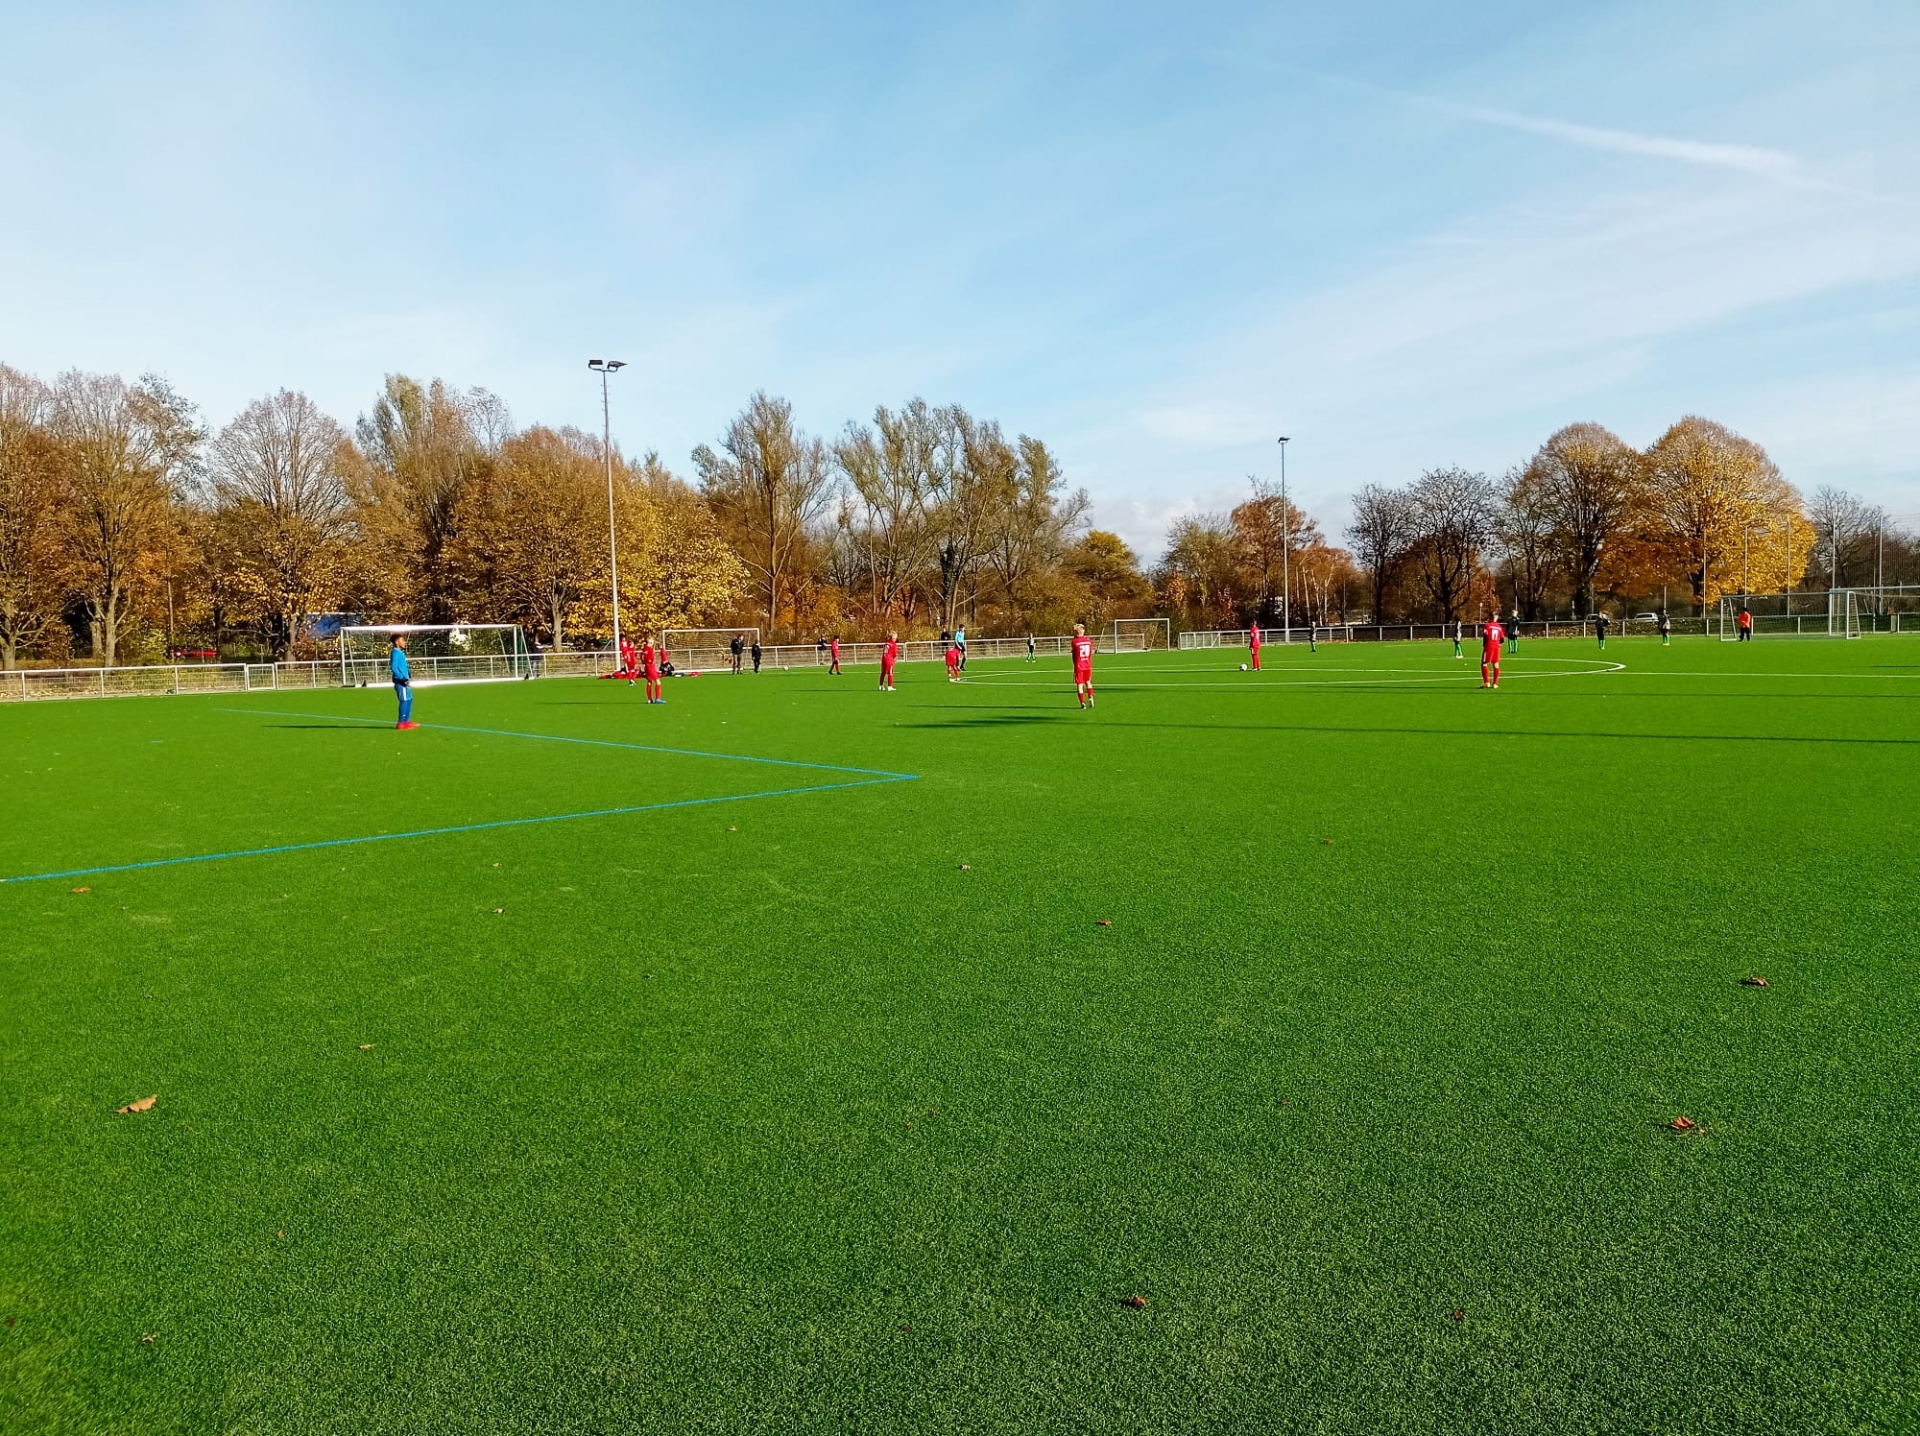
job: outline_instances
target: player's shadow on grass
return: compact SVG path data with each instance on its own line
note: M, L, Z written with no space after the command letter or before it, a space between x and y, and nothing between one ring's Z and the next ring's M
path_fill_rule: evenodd
M383 724L373 723L305 723L303 724L268 724L263 726L277 729L299 731L349 731L371 733L380 733L389 731Z
M943 721L913 722L901 726L924 728L1011 726L1058 723L1069 715L1057 710L1042 710L1028 713L1007 712L971 714L966 716L949 718Z
M1143 722L1124 720L1102 720L1101 727L1135 727L1185 731L1287 732L1362 735L1423 736L1451 738L1468 737L1498 737L1709 743L1837 744L1875 746L1920 746L1920 738L1874 738L1817 736L1623 732L1552 730L1510 730L1479 728L1425 728L1282 724L1186 724Z

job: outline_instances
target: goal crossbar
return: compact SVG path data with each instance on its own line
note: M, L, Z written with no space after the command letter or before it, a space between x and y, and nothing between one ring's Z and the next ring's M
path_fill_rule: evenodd
M362 687L388 681L388 654L395 637L404 637L412 680L419 685L525 679L533 675L523 631L517 624L381 624L344 626L339 631L339 671L342 686Z

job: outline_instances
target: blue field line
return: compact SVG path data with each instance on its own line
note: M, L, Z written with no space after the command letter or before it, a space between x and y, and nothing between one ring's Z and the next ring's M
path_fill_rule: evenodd
M614 748L628 750L857 774L892 780L912 780L916 775L822 763L683 749L619 741L435 723L419 723L418 729L466 733ZM392 726L387 720L340 714L318 714L266 708L260 709L219 708L214 711L251 716L287 716L329 721L341 721Z
M0 879L0 884L15 884L286 853L586 819L855 788L912 780L914 775L887 775L850 782L821 784L795 788L616 807L563 814L497 820L453 826L305 842L234 851L167 858L39 873Z

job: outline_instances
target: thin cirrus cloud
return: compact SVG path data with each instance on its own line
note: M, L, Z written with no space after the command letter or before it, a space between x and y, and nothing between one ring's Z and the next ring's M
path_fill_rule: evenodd
M1767 179L1791 182L1803 179L1803 168L1795 157L1785 151L1752 145L1697 141L1587 125L1500 109L1458 105L1420 99L1419 103L1456 117L1563 141L1586 149L1636 155L1740 172Z

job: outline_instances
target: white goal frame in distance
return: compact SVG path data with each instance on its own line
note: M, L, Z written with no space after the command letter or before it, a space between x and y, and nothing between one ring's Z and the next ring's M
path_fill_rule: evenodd
M717 655L704 667L731 666L730 643L735 636L744 635L749 648L761 638L761 629L755 625L720 628L691 628L662 630L662 646L678 671L703 667L702 663L691 659L691 655L709 653Z
M1170 619L1166 618L1113 619L1108 635L1113 652L1134 651L1153 651L1157 649L1170 649L1172 645ZM1137 642L1129 644L1128 639L1137 638Z
M505 681L533 676L524 633L517 624L400 624L344 626L339 630L340 674L343 688L389 682L387 650L394 635L404 635L409 639L408 658L412 681L421 686L457 682ZM351 641L357 638L371 640L369 652L350 652Z
M1818 602L1820 594L1768 594L1722 595L1719 600L1719 638L1724 642L1739 642L1738 613L1743 606L1753 615L1754 638L1857 638L1861 636L1860 607L1856 591L1843 589L1827 591L1824 617L1815 606L1811 612L1791 613L1794 599L1811 600L1810 607ZM1783 611L1776 613L1760 612L1761 607L1779 606Z

